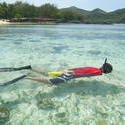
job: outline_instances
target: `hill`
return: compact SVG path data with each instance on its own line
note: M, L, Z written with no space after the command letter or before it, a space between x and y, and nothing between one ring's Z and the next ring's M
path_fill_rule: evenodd
M74 6L67 8L60 9L55 6L56 5L50 4L49 3L39 6L39 7L18 1L12 4L8 4L5 2L1 3L0 1L0 19L5 19L16 22L42 22L67 23L76 23L95 24L104 24L121 23L125 23L125 8L116 10L111 12L106 12L102 10L99 8L97 8L91 11L86 10L78 8Z
M70 10L76 13L82 14L85 15L89 14L89 11L75 7L76 6L72 6L68 8L64 8L60 10Z
M116 10L111 12L106 12L98 8L95 9L91 11L86 10L78 8L74 6L68 8L64 8L61 10L69 10L76 13L81 14L85 17L85 23L110 23L108 24L113 23L125 23L125 8Z

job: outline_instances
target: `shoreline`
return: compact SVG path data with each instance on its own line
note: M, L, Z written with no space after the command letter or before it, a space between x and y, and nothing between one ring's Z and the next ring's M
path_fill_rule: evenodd
M52 21L47 21L41 22L43 21L39 22L10 22L10 20L2 19L0 19L0 26L5 25L50 25L63 24L98 24L107 25L111 25L114 23L109 24L111 23L82 23L68 22L63 23L65 22L59 22L59 23ZM120 24L122 23L118 23L116 24Z
M6 24L10 24L9 20L1 19L0 21L0 25Z
M9 20L0 20L0 25L19 25L17 24L22 25L45 25L43 24L48 25L53 25L58 23L52 22L40 22L34 23L36 22L9 22Z
M112 25L112 24L98 23L69 23L71 22L67 23L63 23L49 22L36 22L38 23L30 22L10 22L0 21L0 26L5 25L52 25L65 24L88 24L88 25L92 24L96 24L99 25L97 24L106 25Z

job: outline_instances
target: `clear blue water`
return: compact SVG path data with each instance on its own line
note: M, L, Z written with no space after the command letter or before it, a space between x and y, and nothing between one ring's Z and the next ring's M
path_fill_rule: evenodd
M125 25L122 24L118 25L97 25L67 24L63 25L6 25L0 26L0 67L17 67L31 64L33 68L39 69L47 71L52 71L65 70L63 69L85 66L100 67L103 63L105 58L108 57L108 62L112 64L114 69L112 73L106 75L88 78L83 78L72 80L68 83L61 84L56 86L48 85L44 83L41 83L24 79L19 81L15 84L4 87L0 87L0 106L6 106L10 111L10 115L9 120L4 124L9 125L55 125L61 124L59 125L87 125L116 124L116 125L125 123L125 100L124 102L125 96L125 53ZM0 72L0 83L5 82L26 73L30 71L21 71L19 72L10 72L8 73ZM44 77L42 75L31 72L30 76Z

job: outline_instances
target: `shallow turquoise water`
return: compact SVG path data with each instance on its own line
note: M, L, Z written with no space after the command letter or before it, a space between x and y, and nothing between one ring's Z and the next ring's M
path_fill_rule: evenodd
M88 78L83 78L72 80L67 84L62 84L55 86L48 85L46 84L33 81L26 80L22 80L12 85L4 87L0 87L0 105L7 107L10 111L10 115L9 120L6 125L52 125L91 125L96 125L102 122L106 124L125 124L125 63L125 25L80 25L68 24L64 25L10 25L0 26L0 67L17 67L31 64L33 68L40 69L47 71L53 71L64 70L64 69L77 67L86 66L100 67L107 56L108 62L112 64L114 68L113 73L101 76ZM6 73L0 72L0 83L10 80L23 74L25 74L29 71L21 71L19 72L14 72ZM35 76L42 77L40 74L32 73L31 72L30 76Z

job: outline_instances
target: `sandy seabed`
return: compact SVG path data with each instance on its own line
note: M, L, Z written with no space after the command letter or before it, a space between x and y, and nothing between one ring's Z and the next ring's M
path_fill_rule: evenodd
M111 74L107 74L100 76L88 78L73 79L66 84L52 85L47 84L29 80L23 79L19 81L14 84L4 87L0 87L0 124L5 125L74 125L124 125L125 123L125 79L125 48L125 25L122 24L118 25L75 25L64 24L62 25L2 25L0 28L0 68L7 67L17 67L31 64L32 68L48 71L58 71L63 70L69 68L81 67L86 66L98 67L102 66L105 58L107 57L109 63L113 64L113 71ZM0 72L0 83L5 82L17 77L28 73L28 71L20 71L16 72ZM30 76L43 77L42 75L31 72Z

